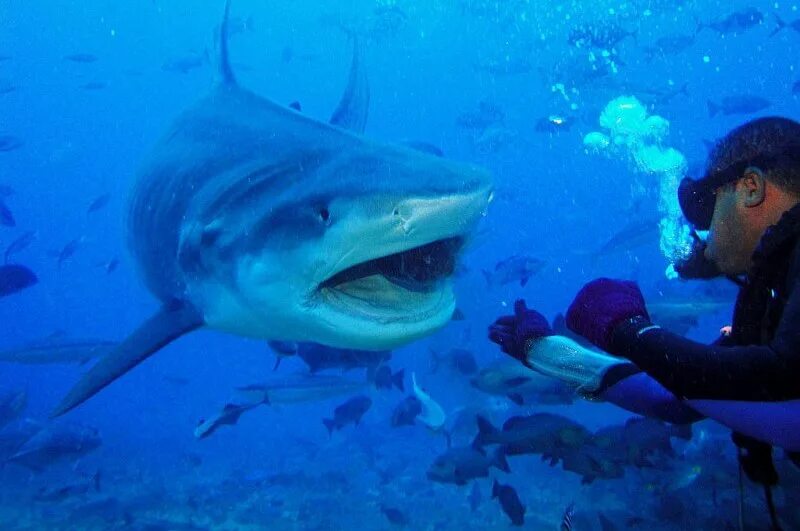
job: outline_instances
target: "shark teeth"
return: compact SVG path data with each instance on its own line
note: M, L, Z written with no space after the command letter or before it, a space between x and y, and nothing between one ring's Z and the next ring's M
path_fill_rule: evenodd
M405 291L414 292L431 292L436 290L440 281L452 275L455 270L457 253L463 245L463 240L458 237L439 240L407 250L357 264L334 275L320 284L320 289L330 289L342 291L352 291L362 279L379 276Z
M330 305L348 313L372 319L419 321L426 319L440 311L447 304L452 303L453 296L447 280L454 272L457 254L463 244L463 240L457 237L440 240L401 252L360 263L334 275L320 285L319 292Z

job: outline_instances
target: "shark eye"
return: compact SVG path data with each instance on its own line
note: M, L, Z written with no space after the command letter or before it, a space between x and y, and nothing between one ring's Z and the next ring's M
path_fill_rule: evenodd
M322 222L326 225L330 225L330 213L328 209L324 207L319 209L319 217Z

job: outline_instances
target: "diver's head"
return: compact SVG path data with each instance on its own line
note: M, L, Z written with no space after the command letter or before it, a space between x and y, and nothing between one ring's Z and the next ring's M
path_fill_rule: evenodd
M776 223L784 212L800 202L800 124L786 118L770 117L751 121L735 129L718 142L711 153L704 177L698 180L684 179L679 190L679 201L685 216L697 229L709 231L705 254L724 274L735 275L747 272L759 241L768 227Z

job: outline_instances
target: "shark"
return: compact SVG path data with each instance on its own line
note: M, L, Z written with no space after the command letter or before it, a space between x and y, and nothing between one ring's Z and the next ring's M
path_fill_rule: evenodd
M229 59L228 32L229 0L225 1L216 54L217 78L210 93L179 115L140 165L129 201L126 229L128 246L144 285L159 300L158 310L83 375L51 413L55 417L72 410L169 343L197 329L206 328L250 338L279 341L309 341L340 348L386 350L407 344L445 326L455 311L453 275L464 248L493 198L492 177L484 168L440 157L431 150L373 140L364 135L370 97L358 40L352 35L353 57L345 91L330 121L319 120L247 90L238 83Z

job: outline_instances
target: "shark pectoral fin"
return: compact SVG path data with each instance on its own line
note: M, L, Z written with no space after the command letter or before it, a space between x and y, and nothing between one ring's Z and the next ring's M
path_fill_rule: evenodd
M366 72L362 65L363 60L359 43L355 33L350 33L353 41L353 53L348 83L336 109L330 119L330 123L339 127L358 133L363 133L365 129L369 107L370 95L369 86Z
M60 416L84 402L116 379L157 351L179 337L204 325L202 315L192 306L182 303L178 305L166 305L153 316L146 321L120 344L117 348L102 358L83 376L51 414L51 418Z

